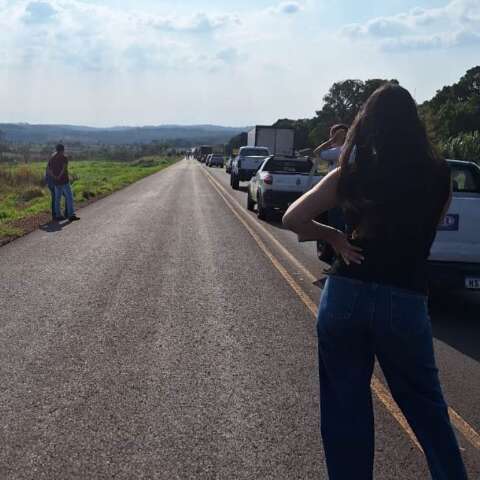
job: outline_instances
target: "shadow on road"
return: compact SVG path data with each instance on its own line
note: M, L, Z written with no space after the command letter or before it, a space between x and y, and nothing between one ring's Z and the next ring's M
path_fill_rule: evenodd
M48 233L54 233L60 231L66 226L70 223L67 221L65 221L61 223L52 221L52 222L47 223L39 226L40 230L44 231Z
M434 337L477 361L480 361L480 293L455 293L449 292L441 297L436 295L431 298L430 309Z

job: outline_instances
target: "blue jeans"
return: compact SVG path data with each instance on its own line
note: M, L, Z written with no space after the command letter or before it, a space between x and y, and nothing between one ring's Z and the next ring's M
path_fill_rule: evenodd
M448 414L448 409L443 397L434 356L432 336L426 296L395 288L331 275L323 291L318 314L317 329L318 333L321 413L321 430L330 480L371 480L373 476L374 442L374 422L370 384L376 356L382 369L392 394L416 435L425 452L433 480L466 480L467 476Z
M51 198L51 212L52 218L55 218L56 217L55 210L55 187L54 183L48 180L47 181L47 186L50 192ZM67 216L67 213L65 208L65 216Z
M69 183L61 185L55 185L55 196L54 200L55 204L55 216L60 218L61 214L61 199L63 195L65 198L66 217L69 218L73 216L75 212L74 207L74 203L72 191Z

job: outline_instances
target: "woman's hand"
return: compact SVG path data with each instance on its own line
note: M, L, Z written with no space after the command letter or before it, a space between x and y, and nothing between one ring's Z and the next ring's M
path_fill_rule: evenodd
M361 253L362 249L353 245L349 242L348 238L345 234L338 230L332 229L331 234L328 236L331 237L327 240L331 245L337 254L337 255L342 257L345 263L349 266L351 262L358 264L361 264L365 257Z

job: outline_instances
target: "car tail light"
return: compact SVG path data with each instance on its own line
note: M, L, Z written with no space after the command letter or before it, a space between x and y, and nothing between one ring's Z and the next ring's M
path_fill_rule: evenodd
M263 180L265 184L270 185L274 184L273 183L273 177L269 174L267 174L264 178Z

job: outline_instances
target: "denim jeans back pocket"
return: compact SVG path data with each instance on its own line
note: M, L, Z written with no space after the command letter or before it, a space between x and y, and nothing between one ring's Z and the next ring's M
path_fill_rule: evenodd
M330 336L338 336L343 334L350 326L352 317L359 293L356 287L341 281L330 278L327 282L325 289L323 291L319 307L317 322L317 330L319 334L326 334Z
M391 291L391 314L390 323L392 332L399 336L406 337L410 337L418 335L424 331L428 326L430 321L428 313L427 300L425 296L415 294L403 293Z

